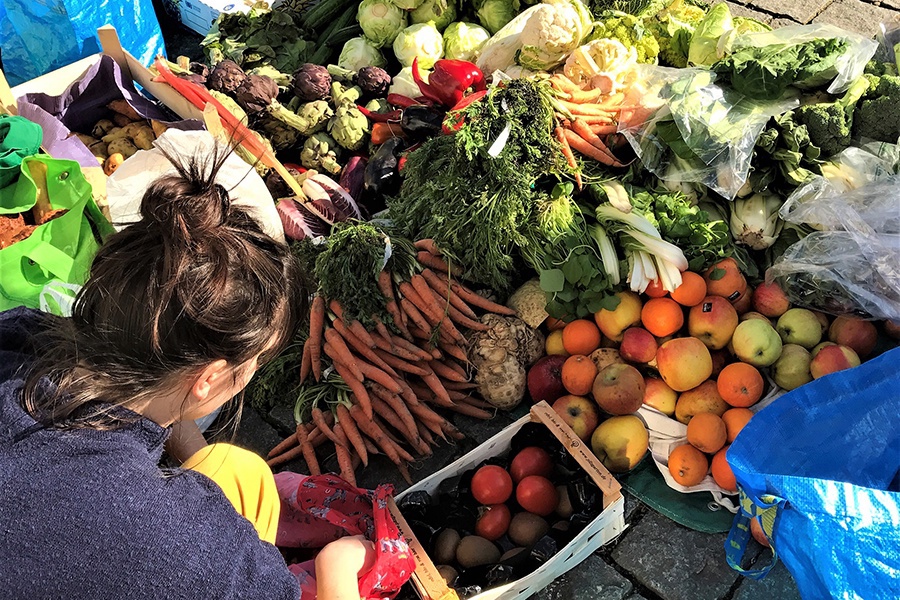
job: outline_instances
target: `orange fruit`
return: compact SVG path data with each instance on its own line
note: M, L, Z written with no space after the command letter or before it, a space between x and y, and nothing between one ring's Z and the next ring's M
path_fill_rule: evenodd
M699 484L706 476L709 469L709 464L706 456L692 445L687 444L677 447L671 452L668 458L668 470L677 483L689 487Z
M549 355L568 355L568 353L565 349L563 343L563 333L560 329L549 333L545 342L545 352Z
M547 327L548 331L554 331L563 329L566 325L565 321L548 316L545 322Z
M600 330L594 322L584 319L580 319L571 322L565 326L562 332L563 348L571 355L589 355L600 346L601 338Z
M721 418L725 424L727 433L727 441L729 444L733 442L738 434L749 421L752 417L754 413L747 408L731 408L724 413Z
M663 297L667 295L667 291L663 287L661 280L657 278L657 279L652 280L644 292L648 297L653 298L658 298Z
M726 455L729 445L716 452L711 462L711 473L717 485L728 491L733 492L737 492L737 485L735 476L730 466L727 462Z
M726 258L708 268L703 275L707 288L707 294L724 297L733 302L747 291L747 283L736 261L731 258Z
M735 362L724 367L717 378L717 388L721 397L730 405L736 407L749 407L759 401L764 391L764 380L758 369L752 365L741 362Z
M598 368L590 357L582 355L574 355L566 359L561 370L561 378L564 388L572 395L584 396L590 393L593 387L594 382L598 373Z
M675 290L670 293L670 297L682 306L691 307L698 305L707 296L707 288L706 283L702 276L696 273L689 271L682 272L682 283Z
M682 307L676 302L670 298L652 298L643 305L641 312L641 320L644 328L657 337L663 337L671 335L680 330L684 323L684 316Z
M723 420L718 416L712 413L699 413L692 417L687 426L687 436L688 442L702 452L710 454L717 452L726 444L727 438L727 429Z

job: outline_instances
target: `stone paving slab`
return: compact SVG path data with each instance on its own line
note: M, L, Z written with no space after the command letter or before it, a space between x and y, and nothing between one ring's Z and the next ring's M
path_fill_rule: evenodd
M732 16L749 17L766 24L770 24L774 17L770 14L764 13L747 6L733 2L726 2L728 5Z
M893 23L896 27L900 22L900 12L862 2L858 0L834 0L825 10L813 20L817 23L826 23L842 27L846 29L867 35L875 34L880 23Z
M810 22L830 4L832 0L752 0L743 4L745 4L752 8L759 9L775 16L787 17L801 24L805 24Z
M795 582L783 563L779 562L765 578L757 581L744 577L732 600L802 600ZM771 554L765 550L759 560L766 561L771 560Z
M739 577L726 563L724 553L725 534L704 534L687 529L660 515L651 511L625 533L611 554L612 559L639 583L666 600L718 600L727 594Z
M572 570L556 580L541 592L534 596L535 600L630 600L635 597L632 594L633 584L597 555L592 555L577 568Z

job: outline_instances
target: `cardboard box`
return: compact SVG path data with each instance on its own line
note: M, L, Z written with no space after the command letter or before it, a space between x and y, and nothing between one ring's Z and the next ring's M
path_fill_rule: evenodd
M535 571L523 578L485 591L469 600L509 600L528 597L546 587L549 583L574 567L603 545L618 537L624 530L624 500L619 483L594 455L590 447L579 439L545 401L532 407L530 414L517 421L458 460L408 489L397 497L399 501L409 493L420 491L434 492L442 481L470 469L488 458L508 452L511 440L521 427L530 422L543 423L564 446L599 487L604 496L602 513L550 560ZM425 600L450 600L457 597L456 592L447 587L423 546L416 538L397 506L393 504L391 509L400 530L409 544L417 565L412 581L421 598Z

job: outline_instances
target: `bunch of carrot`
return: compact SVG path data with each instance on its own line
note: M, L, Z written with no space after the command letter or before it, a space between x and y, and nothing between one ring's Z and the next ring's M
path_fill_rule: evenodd
M311 377L316 383L306 384L294 413L298 422L295 433L273 448L268 456L270 467L303 456L312 475L321 472L314 448L327 442L333 443L342 478L354 483L357 464L367 465L369 456L382 453L390 459L409 482L408 464L418 456L429 456L437 439L462 438L458 429L434 409L443 409L481 419L491 418L493 406L471 394L475 388L467 355L468 340L463 332L487 330L474 309L505 315L515 314L513 310L483 298L454 279L460 274L458 267L449 265L431 240L416 241L418 271L406 280L382 270L377 281L393 323L386 324L376 319L369 330L358 320L348 321L339 302L316 296L311 304L309 336L304 346L300 377L303 384Z
M617 93L606 96L598 89L584 90L561 73L550 77L549 82L557 94L556 104L558 125L555 130L555 134L562 147L570 168L577 169L577 163L573 151L607 166L614 167L624 167L628 165L618 159L609 147L617 146L618 114L627 107L623 103L626 96L622 93ZM580 189L581 183L580 178L577 174L576 179Z

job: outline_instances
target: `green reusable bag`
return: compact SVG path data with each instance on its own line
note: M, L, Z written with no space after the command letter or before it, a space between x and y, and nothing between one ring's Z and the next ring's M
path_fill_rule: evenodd
M115 231L98 209L91 196L91 187L85 179L77 162L41 155L28 157L22 161L18 180L0 190L0 214L15 214L29 211L39 202L48 203L52 209L68 209L65 213L35 228L29 237L0 250L0 311L19 306L38 308L40 295L45 286L52 282L80 285L86 281L92 261L104 237Z

